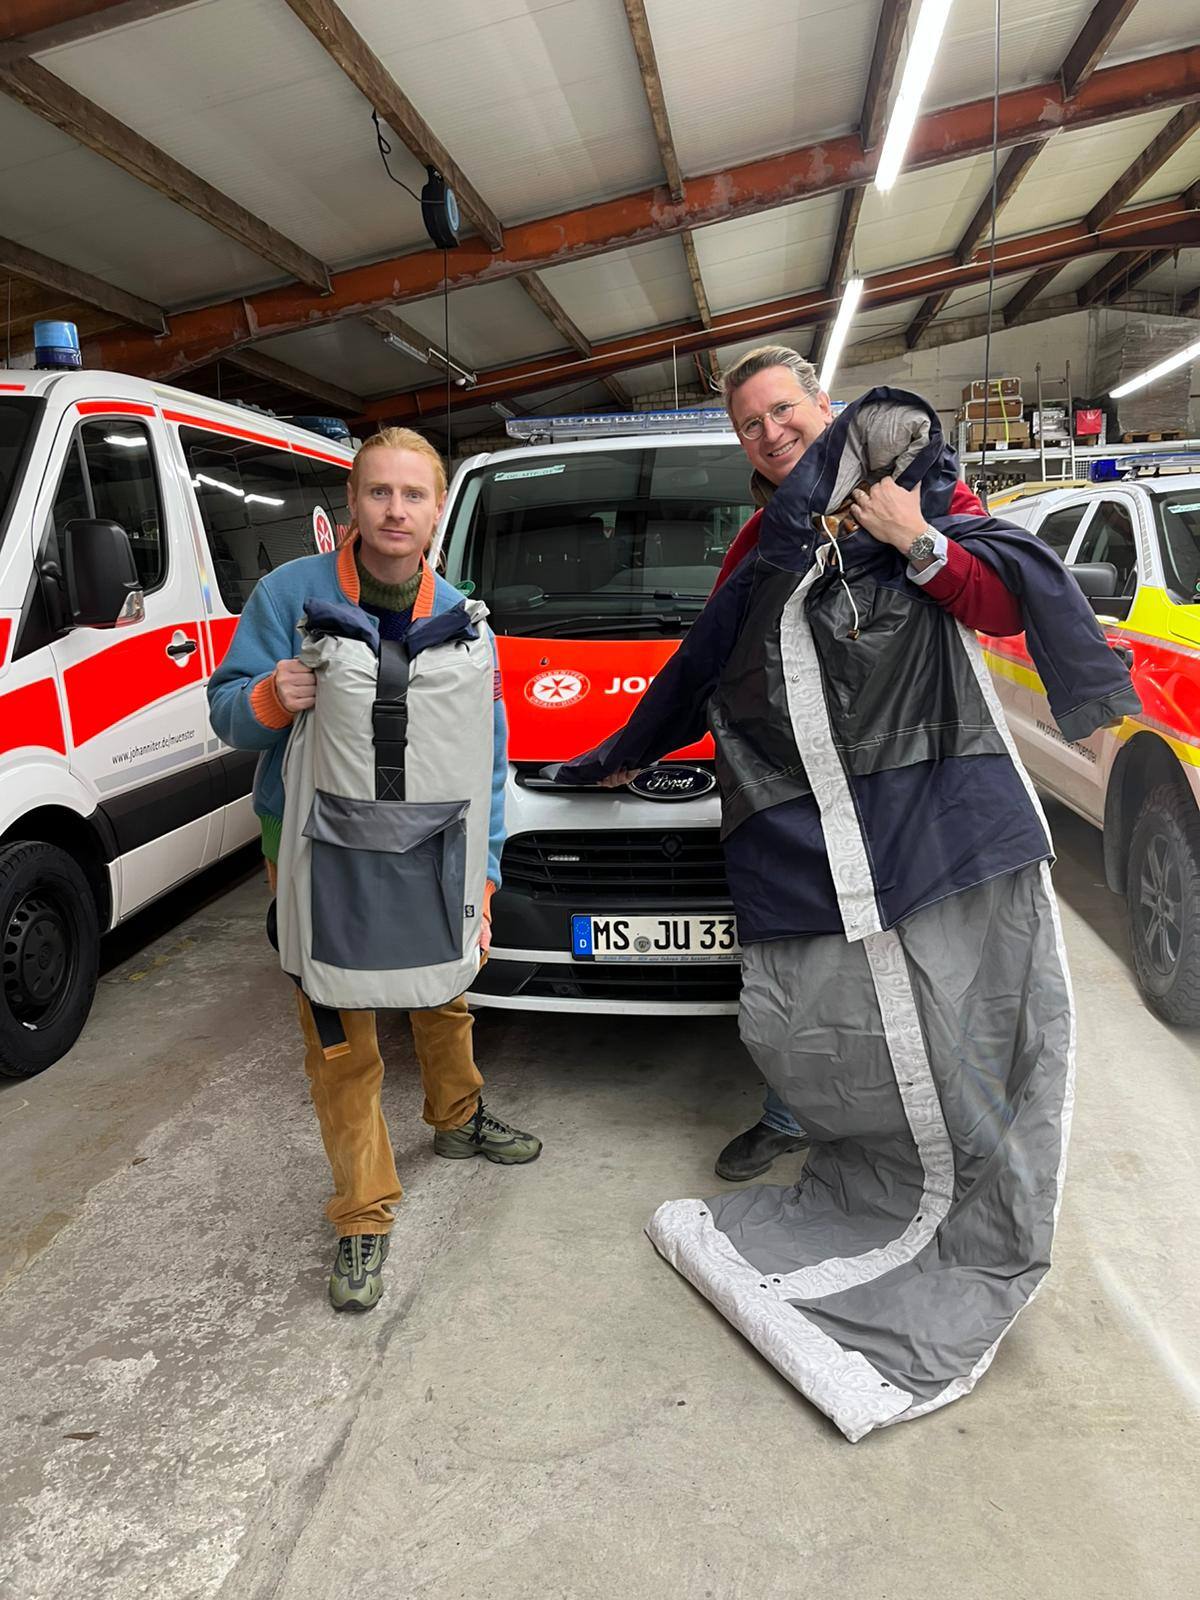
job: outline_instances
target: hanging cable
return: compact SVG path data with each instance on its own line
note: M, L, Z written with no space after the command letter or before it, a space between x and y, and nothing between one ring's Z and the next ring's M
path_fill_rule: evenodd
M449 334L448 251L443 249L443 292L444 348L446 356L446 455L448 471L451 467L452 440L451 435L451 376L452 372Z
M388 158L392 153L393 147L383 132L378 112L373 109L372 118L375 128L378 146L382 162L386 173L390 180L399 186L420 203L421 197L391 171Z
M980 473L980 496L984 509L988 511L987 472L987 459L990 387L990 361L996 257L998 197L998 146L1000 79L1001 0L995 0L994 15L994 73L991 208L989 267L986 320L984 382L984 418ZM1006 401L1001 393L1000 402L1002 409Z

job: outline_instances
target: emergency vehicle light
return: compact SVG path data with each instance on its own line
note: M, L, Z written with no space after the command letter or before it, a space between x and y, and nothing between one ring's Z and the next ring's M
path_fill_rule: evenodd
M720 408L694 409L513 418L506 422L506 431L509 437L531 443L556 443L560 441L645 434L728 433L733 430L725 411Z
M34 324L34 366L39 369L61 369L76 370L81 368L82 362L78 332L75 323L61 321L39 321Z

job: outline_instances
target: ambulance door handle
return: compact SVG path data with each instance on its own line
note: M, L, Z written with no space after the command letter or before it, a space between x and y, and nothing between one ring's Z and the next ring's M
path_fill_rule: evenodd
M1109 647L1118 658L1131 670L1134 665L1134 652L1126 645L1110 642Z
M167 656L177 659L185 658L196 652L198 645L196 640L187 637L177 632L166 647Z

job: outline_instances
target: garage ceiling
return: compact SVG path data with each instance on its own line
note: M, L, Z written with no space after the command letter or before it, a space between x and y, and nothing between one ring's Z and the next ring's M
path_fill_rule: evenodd
M903 176L886 197L868 186L915 3L897 0L551 0L442 0L433 8L363 0L8 0L0 15L0 303L11 351L26 349L35 318L62 315L80 323L87 361L286 410L325 409L359 419L416 420L440 437L450 402L455 438L496 426L492 402L531 412L622 406L667 392L704 393L715 367L764 337L784 337L819 359L844 277L859 271L868 285L852 335L867 356L887 337L910 349L944 342L985 311L992 172L993 7L963 0L953 8ZM1195 317L1200 306L1200 26L1170 0L1004 0L999 103L998 315L1027 322L1081 305L1137 305ZM381 117L394 177L419 191L431 162L458 190L470 236L448 254L429 248L416 201L386 176L371 114ZM447 315L450 356L478 381L446 392Z

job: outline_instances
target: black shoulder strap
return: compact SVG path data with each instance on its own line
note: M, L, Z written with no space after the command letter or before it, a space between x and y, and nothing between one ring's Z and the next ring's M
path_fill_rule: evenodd
M405 767L408 715L407 697L409 678L409 658L403 642L381 639L377 691L372 711L376 777L376 800L403 800L405 796Z

